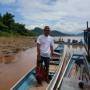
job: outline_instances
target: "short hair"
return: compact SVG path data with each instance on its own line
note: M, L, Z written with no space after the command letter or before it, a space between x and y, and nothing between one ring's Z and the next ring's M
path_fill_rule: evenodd
M50 30L49 26L45 26L44 29L45 31L45 29L49 29Z

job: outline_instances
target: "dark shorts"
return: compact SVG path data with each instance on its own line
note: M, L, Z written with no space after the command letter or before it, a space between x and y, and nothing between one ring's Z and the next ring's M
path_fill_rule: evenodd
M49 72L49 68L50 58L48 57L42 57L41 55L41 61L40 59L41 67L43 67L47 73Z

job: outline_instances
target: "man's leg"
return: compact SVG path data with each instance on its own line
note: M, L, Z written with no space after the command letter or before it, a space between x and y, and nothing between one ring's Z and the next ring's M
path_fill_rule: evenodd
M47 83L49 83L49 66L50 58L46 58L46 56L44 60L45 66L46 78Z
M41 56L40 59L37 64L40 68L43 68L43 60ZM42 79L39 77L37 77L37 83L40 85L42 85Z

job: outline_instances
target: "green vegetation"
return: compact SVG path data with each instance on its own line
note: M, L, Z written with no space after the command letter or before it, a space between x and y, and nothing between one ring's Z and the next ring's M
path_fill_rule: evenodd
M16 23L14 19L14 15L13 15L10 13L6 12L3 16L0 14L0 36L13 36L11 35L16 36L20 35L19 36L21 35L26 36L31 36L36 35L34 33L27 29L26 29L24 24Z
M37 27L32 30L29 30L25 28L25 24L22 24L15 22L14 17L15 16L10 13L6 12L3 16L0 14L0 36L21 36L19 35L24 36L38 36L43 33L43 30L41 28ZM66 35L62 33L54 30L55 31L51 31L50 33L53 37L54 36Z
M25 24L21 24L16 22L14 19L14 15L13 15L10 13L7 12L3 15L0 14L0 36L38 36L42 34L43 34L43 30L41 28L37 27L32 30L29 30L25 28ZM76 36L73 34L66 34L59 31L54 30L49 33L53 36ZM79 34L77 35L81 35L83 34Z

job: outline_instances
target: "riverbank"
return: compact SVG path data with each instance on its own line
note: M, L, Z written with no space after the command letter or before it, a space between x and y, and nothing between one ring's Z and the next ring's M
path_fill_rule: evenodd
M0 37L0 63L4 63L7 64L12 62L15 58L16 54L20 52L20 51L24 51L28 49L36 46L35 39L35 37L30 37L20 36L14 37L16 36L12 37Z
M12 52L12 53L16 53L22 50L25 50L29 48L33 47L37 44L35 43L35 39L36 38L32 37L19 36L17 37L0 37L0 54L6 54Z

